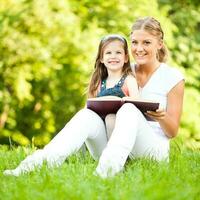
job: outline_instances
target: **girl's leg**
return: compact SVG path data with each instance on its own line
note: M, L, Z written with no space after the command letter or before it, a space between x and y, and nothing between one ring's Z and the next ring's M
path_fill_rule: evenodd
M77 151L78 151L85 141L88 140L88 144L92 144L90 150L95 157L99 157L102 151L105 147L107 142L106 135L105 126L103 121L97 114L92 111L88 109L83 109L77 113L66 125L42 150L38 150L23 160L15 170L8 170L4 171L4 175L13 175L17 176L25 172L33 171L35 167L41 167L41 166L45 160L48 166L50 167L54 166L58 166L62 164L68 156ZM99 138L99 141L94 139Z
M105 119L105 122L107 135L108 141L109 139L110 138L112 133L114 129L115 124L116 116L115 114L108 114Z
M122 170L128 156L150 156L158 160L164 159L168 157L169 143L168 139L164 136L157 134L151 127L142 114L133 104L128 103L123 105L116 115L115 127L110 139L100 158L96 171L97 174L104 178L105 177L112 176Z

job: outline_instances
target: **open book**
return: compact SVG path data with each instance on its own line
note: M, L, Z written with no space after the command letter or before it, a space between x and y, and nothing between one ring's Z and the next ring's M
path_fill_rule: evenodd
M145 113L148 111L156 111L159 107L159 103L157 102L148 101L144 100L138 100L127 97L122 98L114 96L107 96L109 97L105 97L89 98L87 101L87 107L95 112L101 117L104 119L107 114L115 113L113 114L115 114L124 103L133 103L144 115L147 120L152 121L152 119L143 113Z

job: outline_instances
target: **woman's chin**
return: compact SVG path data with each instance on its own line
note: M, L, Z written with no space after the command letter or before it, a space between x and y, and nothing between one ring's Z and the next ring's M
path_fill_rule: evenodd
M138 65L143 65L147 64L146 60L142 59L144 60L140 59L137 59L135 60Z

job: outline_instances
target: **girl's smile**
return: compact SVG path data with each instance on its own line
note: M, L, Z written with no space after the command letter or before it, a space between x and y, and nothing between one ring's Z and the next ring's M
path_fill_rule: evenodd
M123 68L125 61L126 63L128 59L126 57L123 44L121 41L116 40L109 43L104 47L101 62L104 63L104 64L108 71L108 72L112 71L111 72L121 71Z

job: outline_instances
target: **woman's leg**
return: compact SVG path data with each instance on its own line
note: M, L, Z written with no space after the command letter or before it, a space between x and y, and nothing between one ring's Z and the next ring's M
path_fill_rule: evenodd
M121 108L117 113L116 118L115 127L110 139L100 158L99 163L97 167L96 172L98 174L102 177L106 177L115 175L117 173L122 170L128 156L131 155L132 157L137 156L150 156L158 160L160 160L168 157L169 144L168 140L165 136L161 136L154 131L144 117L140 111L132 104L126 103Z
M68 156L77 151L78 151L85 141L88 140L88 144L92 143L90 150L93 154L95 158L100 156L101 152L105 148L107 141L105 127L103 120L95 113L88 109L83 109L77 113L66 125L42 150L38 150L34 152L34 153L23 160L15 170L8 170L4 171L4 175L15 175L17 176L25 172L33 171L35 167L41 167L41 166L45 160L48 166L50 167L54 166L58 166L62 164ZM98 138L98 140L95 139Z

